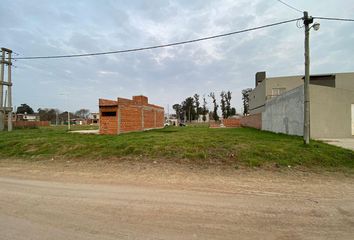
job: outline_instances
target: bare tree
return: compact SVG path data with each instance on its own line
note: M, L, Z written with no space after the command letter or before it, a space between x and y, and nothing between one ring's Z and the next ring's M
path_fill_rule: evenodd
M248 89L243 89L242 92L243 108L244 108L243 113L244 116L249 115L249 97L250 93L252 90L252 88L246 88Z
M208 112L206 105L207 105L206 99L204 95L203 98L203 105L202 110L203 118L203 122L207 121L206 120L206 115Z
M88 116L90 111L87 109L81 109L77 111L76 110L75 115L83 119L86 119Z
M218 121L219 119L219 115L218 117L217 111L219 106L218 106L214 92L211 92L209 95L209 97L211 97L213 101L213 115L212 113L213 120Z
M232 92L228 91L227 92L225 95L226 107L226 113L227 117L233 116L232 115L231 111L232 107L231 109L231 104Z
M199 99L200 96L198 94L194 94L194 101L195 105L196 117L197 121L199 118L199 116L201 112L200 109L201 111Z
M226 94L223 90L220 95L221 99L220 101L221 105L221 108L222 116L225 120L227 118L226 103Z

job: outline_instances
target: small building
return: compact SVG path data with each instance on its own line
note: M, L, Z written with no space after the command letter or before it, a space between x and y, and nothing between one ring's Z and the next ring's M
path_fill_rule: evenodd
M98 124L99 122L99 113L91 113L88 115L87 122L89 124Z
M206 123L210 122L209 114L207 114L209 113L205 114L205 122L203 119L204 114L203 116L202 114L198 116L198 118L197 122L200 123Z
M33 114L26 114L28 113L20 114L21 113L17 114L16 112L15 116L15 120L18 121L40 121L40 119L39 115L35 113Z
M135 96L131 99L117 98L117 100L113 100L99 99L99 111L100 119L99 124L100 128L99 133L102 134L118 134L135 131L141 131L151 129L160 128L164 128L164 109L163 107L151 104L148 103L148 98L145 96L139 95L141 96Z
M249 96L250 116L244 117L241 121L241 125L251 126L255 126L263 130L303 136L304 112L304 75L283 77L267 78L265 72L256 73L255 83L255 87ZM354 137L354 72L350 73L336 73L316 75L311 75L309 88L310 98L310 132L311 138L343 138Z

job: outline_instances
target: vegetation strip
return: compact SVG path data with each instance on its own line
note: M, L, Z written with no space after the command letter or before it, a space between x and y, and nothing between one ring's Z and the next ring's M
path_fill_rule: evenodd
M271 164L278 166L294 166L299 165L310 168L314 167L354 169L354 152L313 140L309 146L304 145L301 137L278 134L247 128L224 128L212 129L205 126L169 127L163 129L117 135L68 134L64 127L43 127L36 129L19 129L10 133L5 132L0 135L0 158L33 160L50 159L84 159L89 160L129 158L133 160L169 160L181 162L186 161L200 165L219 164L235 167L240 165L251 166L263 166ZM77 126L74 130L81 129Z

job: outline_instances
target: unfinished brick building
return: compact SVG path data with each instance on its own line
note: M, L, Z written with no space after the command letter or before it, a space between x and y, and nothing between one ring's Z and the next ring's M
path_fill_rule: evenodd
M164 127L164 108L159 106L148 103L148 97L142 96L133 96L133 100L121 98L117 98L117 101L103 99L99 99L100 123L100 127L99 134L117 134L129 132L134 131L140 131L149 129L160 128Z

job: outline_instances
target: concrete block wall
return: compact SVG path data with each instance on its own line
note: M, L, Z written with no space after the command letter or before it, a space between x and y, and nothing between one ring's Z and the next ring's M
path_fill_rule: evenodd
M134 131L140 131L148 129L159 128L164 127L164 111L163 107L151 104L148 103L148 98L144 96L133 96L133 99L118 98L117 101L108 100L104 99L99 99L100 117L100 134L117 134L129 132ZM117 113L115 116L111 116L115 114L113 112Z
M265 103L265 110L262 114L262 130L272 131L272 132L289 134L290 135L296 135L303 136L304 110L304 90L302 85L283 94Z

